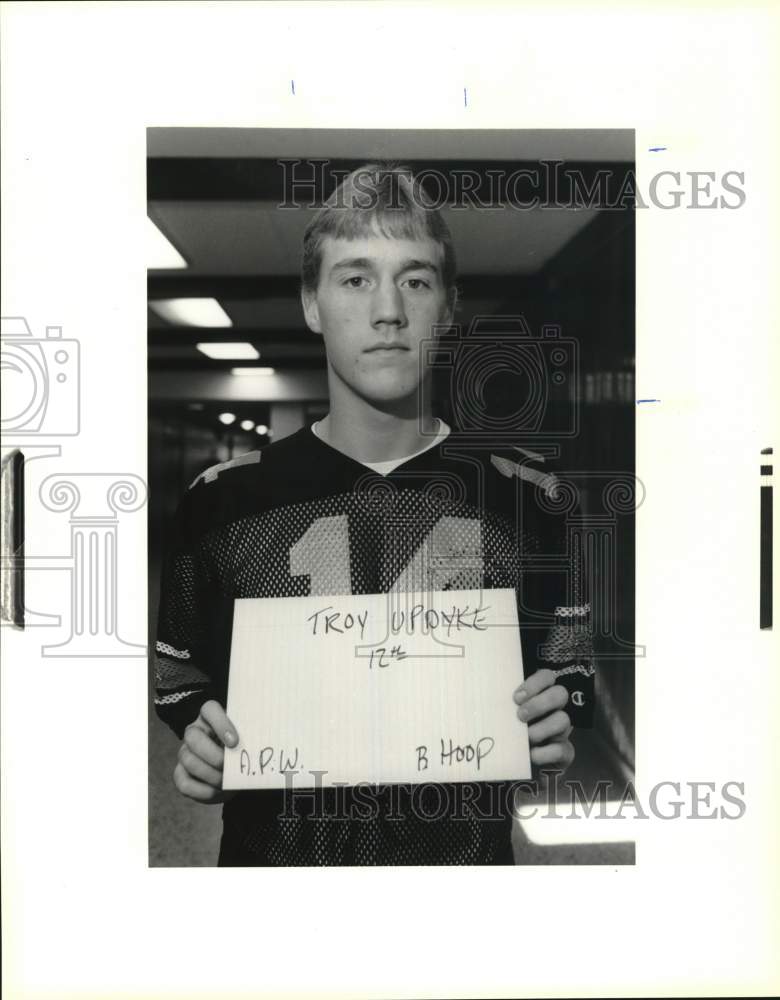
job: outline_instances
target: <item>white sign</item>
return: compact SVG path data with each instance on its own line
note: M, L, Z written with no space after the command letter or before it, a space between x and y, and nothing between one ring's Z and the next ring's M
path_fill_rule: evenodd
M423 596L406 593L235 600L227 711L239 734L239 746L225 752L224 789L311 787L318 785L520 780L531 777L527 727L517 719L513 693L523 679L520 641L515 596L511 589L432 592Z

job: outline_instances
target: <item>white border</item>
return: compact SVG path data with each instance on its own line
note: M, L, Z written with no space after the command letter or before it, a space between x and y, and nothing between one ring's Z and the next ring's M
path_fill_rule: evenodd
M6 3L2 9L3 313L25 315L36 332L53 323L82 341L85 431L66 447L68 469L145 473L145 273L143 269L145 127L152 125L315 127L636 127L639 177L646 178L661 163L648 147L665 144L667 169L745 171L748 200L739 212L640 212L638 231L638 394L663 400L638 412L638 469L648 489L638 520L638 638L650 651L638 674L639 787L661 780L744 780L748 810L740 822L649 822L635 869L397 870L148 870L146 862L146 681L144 660L46 662L28 637L4 629L2 690L4 986L12 998L326 994L367 996L772 994L778 990L777 929L777 636L757 630L758 449L779 442L772 419L771 372L777 372L776 214L778 8L738 5L671 7L454 4ZM143 516L122 567L123 629L134 642L146 635Z

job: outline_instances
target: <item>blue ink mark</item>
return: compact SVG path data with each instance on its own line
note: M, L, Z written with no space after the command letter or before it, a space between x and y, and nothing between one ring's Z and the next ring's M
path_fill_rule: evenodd
M661 400L659 399L640 399L636 400L637 405L643 403L650 403L661 402Z
M661 146L657 147L650 147L648 151L653 152L663 151L667 150L667 147L664 147Z
M467 106L467 90L464 86L463 92L464 96L464 107Z
M295 95L295 91L294 80L291 80L291 86L292 94Z

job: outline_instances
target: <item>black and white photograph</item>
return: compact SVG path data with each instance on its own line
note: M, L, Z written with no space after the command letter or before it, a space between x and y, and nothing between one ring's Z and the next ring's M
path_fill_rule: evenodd
M777 704L775 452L778 447L777 148L779 12L777 4L400 0L1 0L0 8L0 840L3 995L18 1000L237 998L773 997L780 995Z
M149 270L150 605L160 608L153 642L155 716L150 729L150 864L252 865L633 863L633 844L585 842L533 820L552 795L573 808L615 808L630 791L633 774L633 507L642 494L634 476L634 134L626 131L316 131L151 129L148 136L148 218L159 262ZM505 591L512 591L518 623L506 616Z

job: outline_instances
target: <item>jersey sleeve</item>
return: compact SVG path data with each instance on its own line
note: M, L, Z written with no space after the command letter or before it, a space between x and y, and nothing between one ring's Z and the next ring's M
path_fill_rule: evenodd
M578 492L571 484L543 468L544 457L517 447L511 456L492 455L491 464L504 479L516 482L512 515L518 538L518 610L526 676L542 668L553 670L557 682L568 689L567 711L575 726L591 727L593 718L596 665L594 651L591 608L585 552L582 513L577 500Z
M216 696L207 651L207 634L209 618L213 604L213 589L209 573L198 543L197 518L199 495L202 487L195 485L183 497L169 530L163 560L158 621L155 648L155 709L158 715L181 738L187 725L195 720L203 703Z
M592 727L596 668L592 624L591 599L588 590L588 575L582 538L580 511L577 506L560 509L561 487L552 484L548 490L538 485L534 488L532 500L536 507L532 517L534 544L530 558L531 570L525 575L527 603L546 617L545 625L536 630L535 669L548 668L556 674L556 682L568 689L569 697L566 709L576 727Z

